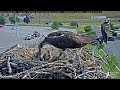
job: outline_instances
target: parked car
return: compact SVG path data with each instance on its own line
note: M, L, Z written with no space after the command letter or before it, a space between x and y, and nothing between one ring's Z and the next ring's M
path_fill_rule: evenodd
M18 29L18 26L14 26L13 25L12 30Z
M0 29L1 28L5 25L0 25Z
M116 31L120 31L120 28L119 28L117 29L116 30Z
M30 40L35 38L36 37L32 34L28 34L25 38L25 40Z
M110 37L109 36L108 41L115 41L115 37Z
M33 35L36 37L40 37L40 33L38 31L34 31Z
M120 25L114 25L115 29L119 29L120 27Z

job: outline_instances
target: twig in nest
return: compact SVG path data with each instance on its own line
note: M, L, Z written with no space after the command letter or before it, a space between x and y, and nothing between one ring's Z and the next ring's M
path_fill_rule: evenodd
M110 73L110 67L108 63L106 62L105 58L101 58L103 57L101 56L98 54L97 54L106 65L107 65L108 73L106 76L107 79Z
M9 74L13 73L12 72L12 69L10 63L10 56L8 56L7 59L7 65Z
M31 79L30 75L31 74L27 71L25 75L23 75L25 76L20 79L26 79L28 75L30 80Z
M89 71L81 74L75 77L75 79L79 78L84 75L91 72L96 72L96 70L92 71Z
M94 56L95 56L96 52L97 48L98 50L98 45L95 45L93 50L92 51L92 57L94 62L94 64L96 60Z

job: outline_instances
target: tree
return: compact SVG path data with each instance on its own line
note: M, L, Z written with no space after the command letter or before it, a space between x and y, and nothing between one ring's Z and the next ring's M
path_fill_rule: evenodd
M23 22L28 24L30 21L30 20L26 15L26 18L24 18Z
M21 21L20 20L17 16L13 16L8 19L12 22L10 23L14 23L15 24L17 22ZM16 22L15 23L15 18L16 18Z
M5 20L3 16L0 16L0 23L1 25L5 25Z
M73 20L70 24L70 26L77 26L78 28L78 23L74 21Z
M51 27L53 29L57 29L58 30L59 29L61 25L60 26L60 22L54 21Z

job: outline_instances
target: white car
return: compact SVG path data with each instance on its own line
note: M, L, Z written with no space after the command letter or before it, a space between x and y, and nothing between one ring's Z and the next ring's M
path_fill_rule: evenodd
M119 28L117 29L116 30L116 31L120 31L120 28Z
M13 25L12 30L18 29L18 26L14 26Z
M30 40L35 38L36 37L32 34L28 34L25 38L25 40Z

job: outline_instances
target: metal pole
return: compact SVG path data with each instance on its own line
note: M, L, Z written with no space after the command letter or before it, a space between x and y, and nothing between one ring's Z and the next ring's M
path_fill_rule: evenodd
M39 12L39 25L41 25L40 14Z
M16 20L16 14L15 17L15 23L16 35L17 42L18 46L16 47L19 47L18 40L18 33Z

